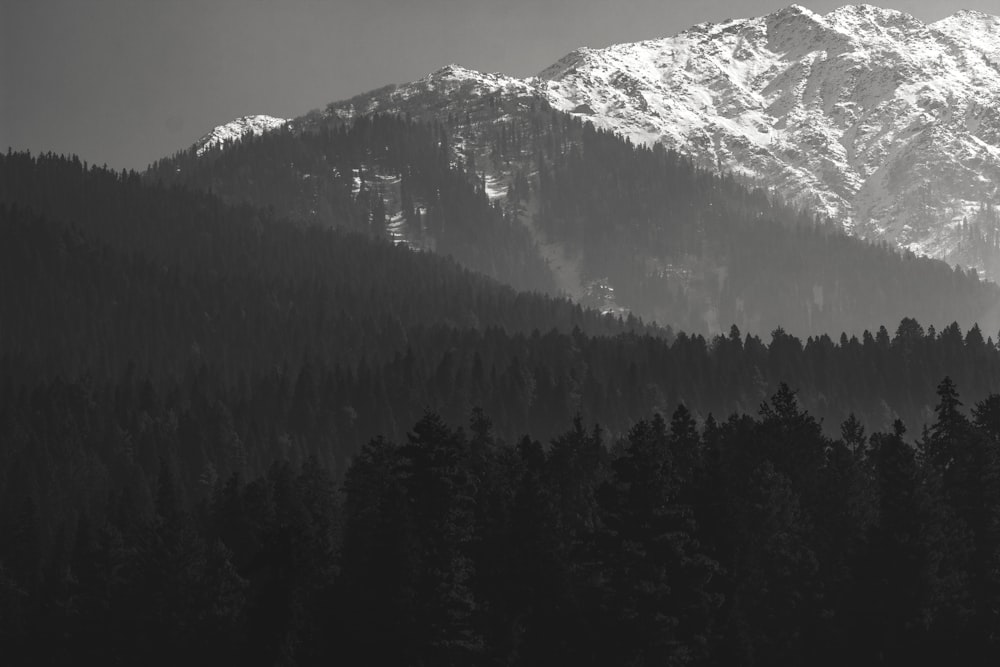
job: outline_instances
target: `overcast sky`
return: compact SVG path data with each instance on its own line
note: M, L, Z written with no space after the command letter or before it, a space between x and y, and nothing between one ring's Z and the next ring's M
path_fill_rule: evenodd
M77 154L84 160L117 168L143 168L150 162L191 144L212 127L241 115L260 113L290 117L386 84L410 81L451 62L475 69L524 76L536 73L572 49L668 36L699 22L767 14L791 3L786 0L63 0L0 0L0 147ZM888 0L889 5L930 23L964 7L1000 15L1000 0ZM799 3L821 14L847 3L843 0L812 0Z

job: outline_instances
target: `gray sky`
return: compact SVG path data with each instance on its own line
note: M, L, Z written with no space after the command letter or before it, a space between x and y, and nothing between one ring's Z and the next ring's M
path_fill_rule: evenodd
M699 22L766 14L790 4L789 0L55 0L0 0L0 147L75 154L92 163L136 169L187 146L216 125L245 114L261 113L290 117L386 84L410 81L451 62L475 69L524 76L536 73L572 49L668 36ZM965 7L1000 15L1000 0L886 0L886 5L931 22ZM802 0L798 3L824 14L848 0Z

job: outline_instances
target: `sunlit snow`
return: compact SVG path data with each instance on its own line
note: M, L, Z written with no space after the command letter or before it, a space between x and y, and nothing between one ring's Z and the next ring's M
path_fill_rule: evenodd
M216 127L196 143L196 154L200 157L211 149L239 139L248 134L258 136L283 126L290 120L264 115L248 115L236 119L228 123Z
M851 233L884 239L920 253L959 262L956 224L982 204L1000 202L1000 17L962 10L929 26L902 12L865 5L850 5L822 15L794 4L767 16L698 25L672 37L596 49L578 48L533 78L521 79L448 65L412 83L387 87L331 107L328 112L342 119L374 111L405 111L429 103L439 116L461 111L466 100L476 96L539 97L560 109L643 144L660 143L688 155L705 168L732 172L767 185L788 201L829 216ZM506 184L487 173L486 188L491 199L504 197ZM461 136L454 154L463 155Z

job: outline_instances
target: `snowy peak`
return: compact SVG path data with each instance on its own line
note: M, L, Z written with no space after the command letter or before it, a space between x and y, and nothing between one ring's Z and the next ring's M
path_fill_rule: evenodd
M453 89L458 88L471 89L477 92L488 93L503 91L529 91L530 87L524 81L498 73L483 73L454 64L450 64L432 73L415 83L400 88L407 89L414 85L419 88L422 83L424 87Z
M574 71L580 65L586 61L587 57L593 50L588 47L581 47L571 52L552 65L548 67L538 74L538 78L545 79L557 79L566 74Z
M969 26L985 30L987 32L992 31L995 35L1000 26L1000 17L992 15L976 10L968 10L962 9L951 16L931 24L932 28L947 24L952 24Z
M883 32L891 34L898 38L906 39L910 32L924 28L924 24L913 16L897 10L865 4L843 6L823 16L825 21L834 26L843 30L850 30L859 33Z
M423 79L427 81L460 81L477 80L485 76L481 73L455 64L450 64L431 73Z
M197 156L202 156L211 149L239 139L248 134L259 136L264 133L284 126L289 120L266 115L248 115L236 119L230 122L216 127L204 136L195 144Z
M771 16L793 16L797 15L815 19L819 16L809 9L801 5L796 4L792 4L776 12Z
M827 28L826 24L822 17L808 9L799 5L791 5L766 16L763 20L767 25L769 34L780 28L787 33L810 33L819 28Z
M962 10L951 16L936 22L928 26L933 30L950 39L957 45L965 45L986 54L995 56L1000 53L1000 17L988 15L981 12L969 10Z
M543 102L642 144L658 143L687 155L704 168L731 172L769 187L790 203L806 206L841 223L847 231L981 270L1000 280L1000 230L974 230L978 212L1000 203L1000 17L964 10L929 26L902 12L859 3L821 15L797 4L764 16L700 24L671 37L599 48L578 48L529 79L482 73L452 63L412 83L389 86L328 106L324 117L344 119L378 111L441 119L474 116L478 108L496 112L495 102L505 99L504 113ZM241 119L215 130L213 144L258 128ZM994 260L973 247L981 236L997 247Z
M928 26L906 13L864 4L844 6L823 16L795 4L767 16L700 24L669 38L574 51L540 74L540 89L554 107L578 115L640 143L660 143L687 154L705 167L731 171L774 187L787 200L821 211L859 235L886 239L917 252L986 269L1000 278L1000 259L991 269L981 257L972 257L960 232L984 204L997 204L1000 173L1000 77L1000 18L966 10Z
M870 238L885 239L916 252L983 269L1000 279L1000 254L994 266L970 250L961 232L984 206L1000 204L1000 74L1000 18L966 10L929 26L900 11L859 3L821 15L795 4L765 16L700 24L671 37L599 48L578 48L526 81L449 65L413 83L382 89L330 107L328 112L343 117L376 111L405 112L420 116L463 113L498 93L509 98L542 98L554 108L578 116L641 144L659 143L686 154L706 168L730 171L771 187L787 201L809 207L841 223L846 230Z
M326 115L346 121L356 116L378 112L389 113L410 113L415 117L423 117L445 115L449 112L466 111L469 104L497 94L513 97L534 96L536 91L532 80L523 80L497 73L483 73L454 64L449 64L411 83L387 86L344 101L331 103L326 110Z

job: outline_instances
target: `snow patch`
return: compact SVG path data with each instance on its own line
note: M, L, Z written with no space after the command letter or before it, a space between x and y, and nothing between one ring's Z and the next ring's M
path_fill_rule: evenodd
M230 122L216 127L200 139L195 145L196 155L200 157L217 146L222 146L235 141L247 135L259 136L265 133L282 127L289 123L289 119L284 119L266 115L248 115L236 119Z

